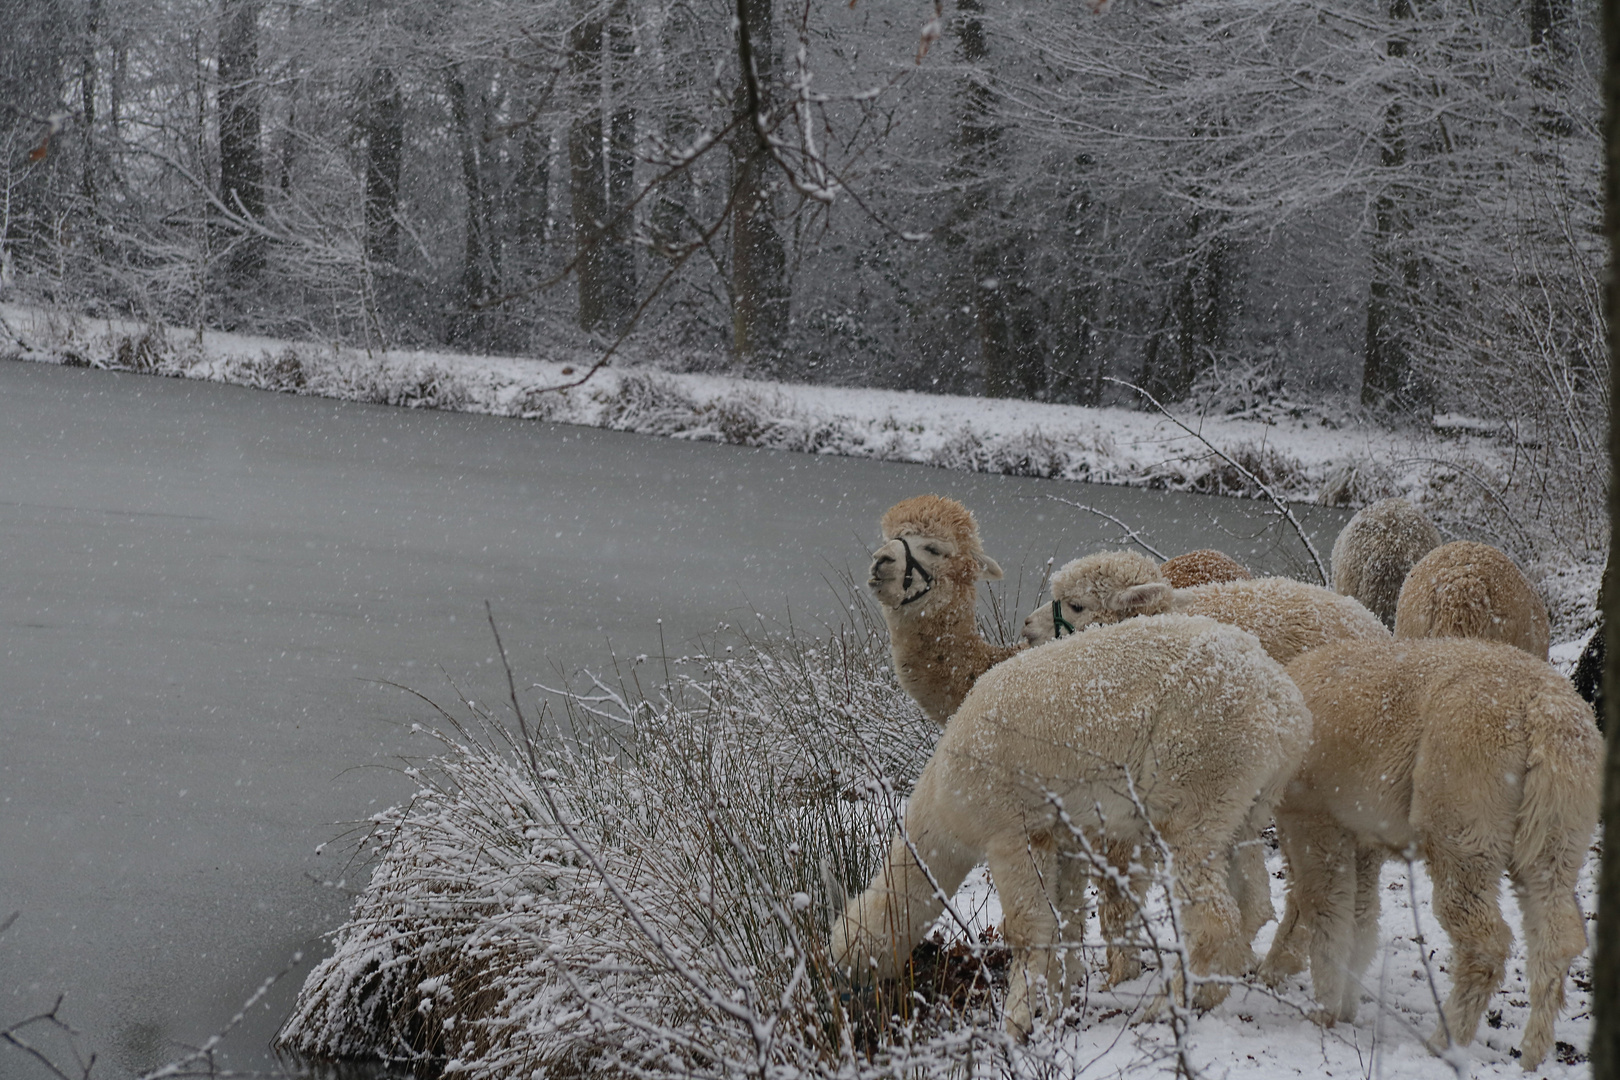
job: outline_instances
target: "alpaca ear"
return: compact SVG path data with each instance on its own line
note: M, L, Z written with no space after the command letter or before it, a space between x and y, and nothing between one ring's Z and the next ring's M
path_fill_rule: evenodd
M1171 602L1173 591L1172 586L1162 582L1151 582L1128 587L1114 594L1110 599L1109 608L1115 611L1139 614L1146 610L1156 608L1163 609Z
M1004 572L997 562L988 556L982 554L977 557L986 580L999 580L1003 578Z
M1170 601L1170 611L1182 611L1189 607L1192 603L1192 598L1186 594L1185 590L1179 591L1173 590Z

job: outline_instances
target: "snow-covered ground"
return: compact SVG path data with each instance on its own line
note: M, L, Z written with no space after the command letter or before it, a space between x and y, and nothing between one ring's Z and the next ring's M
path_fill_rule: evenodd
M1503 889L1502 910L1515 936L1503 990L1493 997L1474 1042L1451 1062L1434 1057L1423 1044L1438 1025L1439 1010L1428 978L1432 971L1441 1001L1451 988L1446 964L1449 942L1431 913L1431 881L1419 863L1409 879L1406 864L1392 861L1384 866L1380 950L1363 977L1363 1005L1355 1022L1323 1030L1304 1016L1313 1007L1307 974L1300 974L1274 994L1258 983L1236 989L1224 1004L1193 1022L1189 1039L1192 1060L1203 1076L1287 1080L1304 1075L1381 1078L1469 1076L1506 1079L1526 1076L1515 1053L1529 1013L1524 974L1525 960L1518 907L1510 889ZM1159 984L1151 972L1115 991L1092 991L1084 1001L1083 1020L1068 1037L1074 1061L1092 1076L1124 1075L1169 1052L1174 1042L1165 1023L1127 1027L1123 1019L1137 1013ZM1569 1000L1558 1024L1556 1050L1530 1076L1551 1078L1589 1076L1585 1053L1590 1041L1590 955L1577 957L1565 985ZM998 925L1002 911L983 867L976 870L954 900L957 908L976 929ZM1595 918L1596 853L1582 871L1578 892L1588 920ZM1285 892L1281 856L1273 850L1268 859L1276 908L1281 913ZM1274 921L1262 929L1254 945L1263 956L1277 928ZM1422 932L1432 961L1426 972L1415 937ZM1089 927L1095 945L1101 949L1094 920ZM1419 923L1413 923L1412 896L1416 895Z

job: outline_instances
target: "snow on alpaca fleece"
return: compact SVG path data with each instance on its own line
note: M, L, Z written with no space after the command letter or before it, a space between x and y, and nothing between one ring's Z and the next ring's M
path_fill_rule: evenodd
M1273 915L1262 853L1250 840L1265 823L1310 738L1310 717L1297 690L1252 635L1208 619L1169 614L1105 627L1012 658L982 675L947 727L907 806L904 832L894 836L883 866L833 929L832 953L840 968L894 975L969 870L986 857L1005 912L1005 932L1014 954L1007 1014L1008 1029L1027 1034L1032 1024L1031 982L1061 987L1057 908L1075 931L1085 925L1087 865L1078 839L1057 823L1061 805L1092 841L1137 842L1156 827L1175 860L1194 972L1238 974L1250 964L1252 934ZM1226 987L1204 984L1195 993L1198 1004L1210 1007L1224 997ZM913 845L934 879L931 883L910 852Z
M1528 950L1525 978L1532 1008L1523 1039L1521 1065L1533 1070L1551 1048L1568 966L1587 942L1574 888L1598 817L1603 740L1591 723L1590 709L1551 666L1505 644L1452 638L1338 644L1310 652L1286 669L1314 715L1315 737L1276 812L1277 831L1288 866L1288 910L1260 973L1274 985L1309 962L1323 1023L1354 1019L1361 992L1359 977L1378 948L1379 868L1387 855L1414 850L1425 859L1434 888L1434 912L1452 941L1452 992L1444 1007L1446 1027L1460 1046L1471 1042L1487 1003L1504 978L1511 937L1497 900L1501 875L1508 872L1519 898ZM1430 1044L1444 1047L1444 1027Z
M1549 657L1550 627L1547 606L1508 556L1492 546L1460 540L1429 551L1411 570L1399 594L1394 625L1396 638L1463 637L1505 642L1545 661Z
M1160 595L1148 604L1144 614L1174 611L1189 615L1203 615L1254 633L1271 657L1284 665L1303 652L1334 641L1358 639L1387 639L1389 634L1381 622L1358 602L1321 587L1285 578L1259 578L1204 585ZM1065 565L1052 578L1051 591L1070 621L1081 627L1088 616L1099 622L1115 621L1138 612L1121 604L1116 597L1162 579L1149 560L1132 552L1094 554ZM1036 644L1052 639L1054 624L1049 605L1034 610L1026 620L1025 638Z
M1337 536L1331 554L1334 591L1359 600L1387 626L1393 629L1398 596L1409 571L1421 558L1441 544L1442 538L1430 520L1404 498L1390 498L1368 505L1356 513Z

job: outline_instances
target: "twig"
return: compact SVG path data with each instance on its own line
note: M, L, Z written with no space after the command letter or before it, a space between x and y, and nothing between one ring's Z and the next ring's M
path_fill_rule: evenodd
M1323 585L1328 585L1331 579L1326 566L1317 550L1292 510L1275 492L1252 472L1217 447L1200 433L1189 426L1173 414L1156 398L1146 390L1127 381L1112 377L1105 377L1106 381L1123 386L1140 395L1153 405L1155 409L1189 435L1195 438L1214 454L1237 470L1264 495L1291 525L1310 555Z
M1093 506L1076 502L1054 495L1045 495L1046 498L1105 518L1120 528L1125 534L1123 538L1130 541L1161 561L1167 561L1169 557L1141 538L1141 534L1116 516Z

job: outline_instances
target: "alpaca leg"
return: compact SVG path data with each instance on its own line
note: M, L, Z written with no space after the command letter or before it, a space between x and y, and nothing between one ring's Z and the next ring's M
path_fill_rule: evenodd
M1300 970L1302 959L1308 959L1314 996L1323 1007L1316 1019L1329 1026L1336 1022L1346 991L1346 974L1352 948L1355 902L1354 844L1348 834L1330 821L1306 818L1278 820L1289 865L1289 913L1261 969L1262 976L1275 984L1285 975ZM1288 926L1290 914L1295 921Z
M1228 883L1240 914L1240 937L1250 944L1258 930L1275 916L1275 909L1270 896L1269 877L1265 864L1265 846L1259 835L1272 816L1271 804L1255 804L1234 842L1228 873Z
M1239 823L1219 806L1201 806L1191 800L1160 825L1160 835L1169 854L1175 893L1179 901L1182 937L1192 975L1240 975L1251 966L1253 954L1248 942L1240 939L1241 915L1228 883L1233 838L1239 831ZM1198 1011L1212 1008L1226 998L1231 986L1220 982L1200 982L1189 1001ZM1180 972L1172 982L1172 993L1181 993L1174 984L1180 980Z
M1498 896L1503 863L1485 854L1445 849L1432 840L1423 845L1428 853L1428 866L1433 885L1435 915L1452 942L1450 965L1453 987L1443 1010L1445 1023L1429 1041L1437 1049L1445 1048L1447 1030L1455 1046L1467 1046L1472 1040L1489 1000L1503 981L1506 960L1511 943L1511 932L1501 915Z
M1564 1003L1564 983L1570 963L1586 948L1585 921L1573 890L1575 872L1558 866L1552 875L1541 875L1529 882L1514 881L1522 912L1527 954L1527 979L1531 1010L1521 1048L1521 1065L1527 1070L1537 1068L1554 1043L1554 1024Z
M1131 873L1131 867L1143 857L1133 840L1110 839L1103 845L1103 852L1109 867L1130 881L1130 889L1124 889L1112 875L1099 868L1098 883L1098 911L1100 931L1105 942L1107 971L1105 986L1112 987L1140 976L1142 968L1136 930L1147 881L1143 873Z
M915 798L906 822L914 827L906 833L896 833L883 863L865 891L851 902L832 928L831 954L837 968L860 980L867 977L890 978L899 973L911 951L944 908L944 904L977 862L974 853L953 837L922 825ZM913 846L928 867L926 874L912 853Z
M1360 978L1378 949L1381 902L1380 884L1384 853L1376 848L1360 848L1355 852L1354 935L1346 970L1346 977L1337 1014L1339 1020L1349 1022L1354 1020L1360 1001Z
M1319 851L1313 853L1309 841L1315 827L1310 819L1278 813L1277 832L1284 860L1287 883L1284 911L1268 954L1259 966L1258 975L1273 988L1280 986L1285 978L1305 970L1309 961L1309 948L1315 922L1320 910L1317 900L1320 883L1314 879L1302 884L1302 874L1320 875L1323 871ZM1301 908L1302 894L1309 903L1308 910Z
M1019 837L993 843L987 853L990 872L996 886L1004 912L1003 930L1012 954L1005 1014L1008 1033L1026 1039L1033 1029L1035 1012L1057 1016L1066 1000L1068 961L1061 948L1059 878L1064 874L1049 835L1031 839Z

